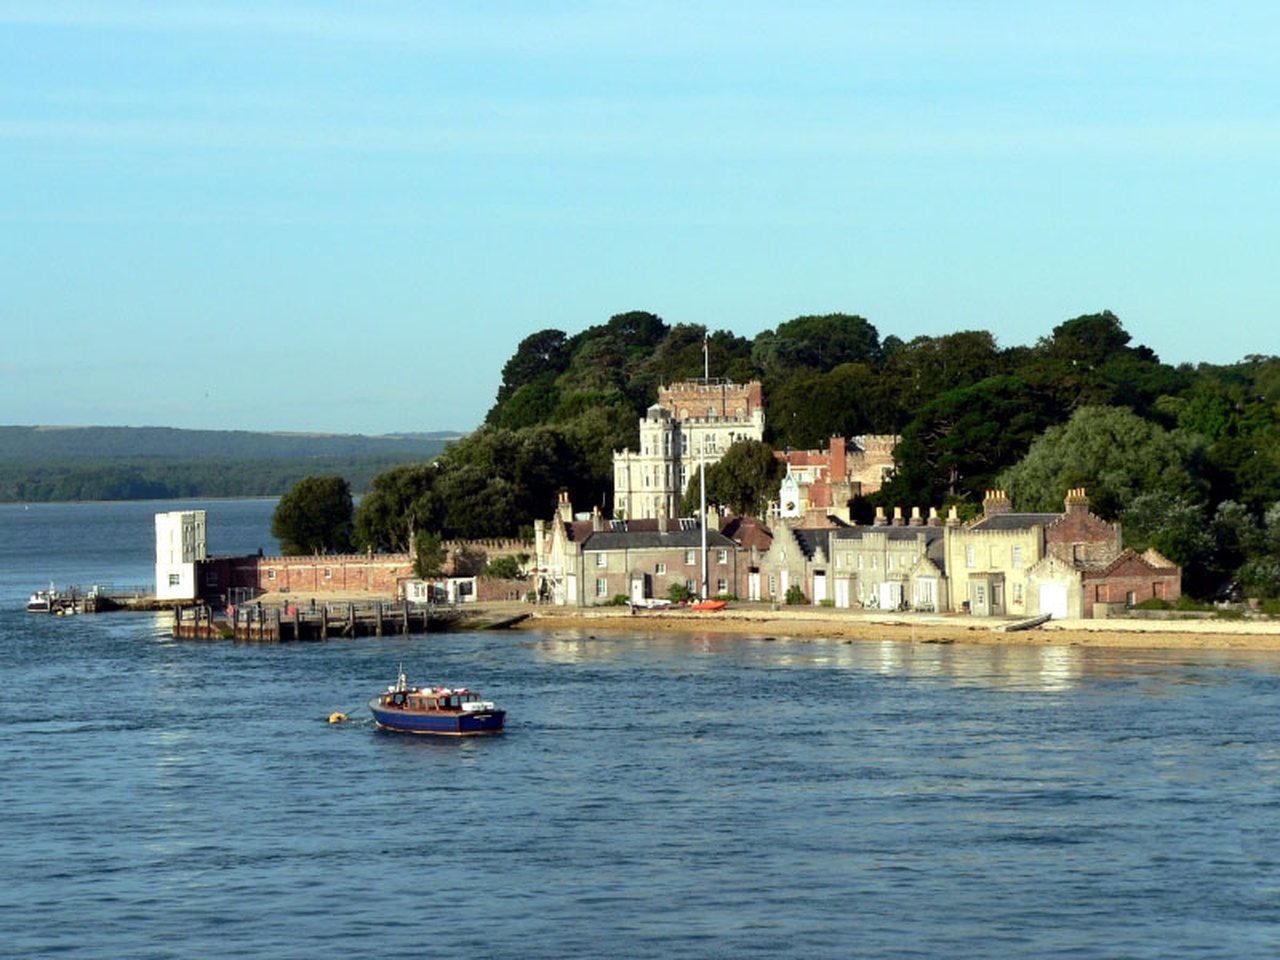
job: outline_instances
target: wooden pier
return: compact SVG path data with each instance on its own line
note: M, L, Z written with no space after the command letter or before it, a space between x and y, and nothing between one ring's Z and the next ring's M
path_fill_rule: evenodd
M455 625L461 619L457 606L386 601L322 603L317 606L246 604L217 611L206 605L174 608L173 636L182 638L225 639L270 643L320 640L343 637L398 635L444 631Z

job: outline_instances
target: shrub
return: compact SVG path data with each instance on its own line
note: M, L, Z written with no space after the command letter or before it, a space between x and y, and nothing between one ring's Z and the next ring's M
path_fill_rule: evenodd
M787 605L802 605L808 602L806 597L799 585L792 584L788 589L785 596L785 601Z
M627 594L620 593L613 596L612 605L617 606L625 606L629 604L630 600Z
M668 589L668 598L675 603L682 603L686 601L690 598L691 594L686 584L678 582L671 584Z
M1171 608L1171 604L1167 601L1156 597L1152 597L1144 600L1134 605L1134 609L1141 610L1167 610Z

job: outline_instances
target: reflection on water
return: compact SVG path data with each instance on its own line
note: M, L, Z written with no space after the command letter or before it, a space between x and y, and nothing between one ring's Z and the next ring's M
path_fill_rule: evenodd
M724 633L630 633L619 631L562 630L545 636L534 647L547 662L564 664L624 663L656 653L675 653L694 658L686 663L694 670L700 657L726 657L735 661L789 668L850 670L884 675L939 679L1000 689L1051 692L1066 690L1089 668L1081 648L1061 646L987 645L962 645L913 642L908 640L865 641L813 638L779 640ZM1101 669L1114 669L1111 659Z

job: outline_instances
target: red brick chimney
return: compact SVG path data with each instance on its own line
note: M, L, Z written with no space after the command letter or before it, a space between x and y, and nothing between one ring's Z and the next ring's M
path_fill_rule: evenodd
M1085 487L1078 487L1068 491L1064 500L1065 512L1069 515L1088 512L1089 508L1089 501Z
M984 515L989 517L1011 512L1011 502L1005 490L987 490L985 494L983 504Z
M847 476L847 445L844 437L832 437L830 441L829 466L829 475L832 482L840 482L845 480Z

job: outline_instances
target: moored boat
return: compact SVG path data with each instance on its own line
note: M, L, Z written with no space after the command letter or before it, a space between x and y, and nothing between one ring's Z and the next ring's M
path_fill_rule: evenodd
M27 612L34 612L49 613L53 611L55 593L52 591L38 590L32 594L27 602L26 607Z
M398 732L455 736L470 736L502 733L505 721L505 710L498 709L492 701L483 700L480 695L465 688L427 687L410 687L402 669L396 683L370 701L369 707L378 728Z
M696 602L689 605L689 609L697 611L719 611L727 608L727 601L721 600L711 600L709 599Z

